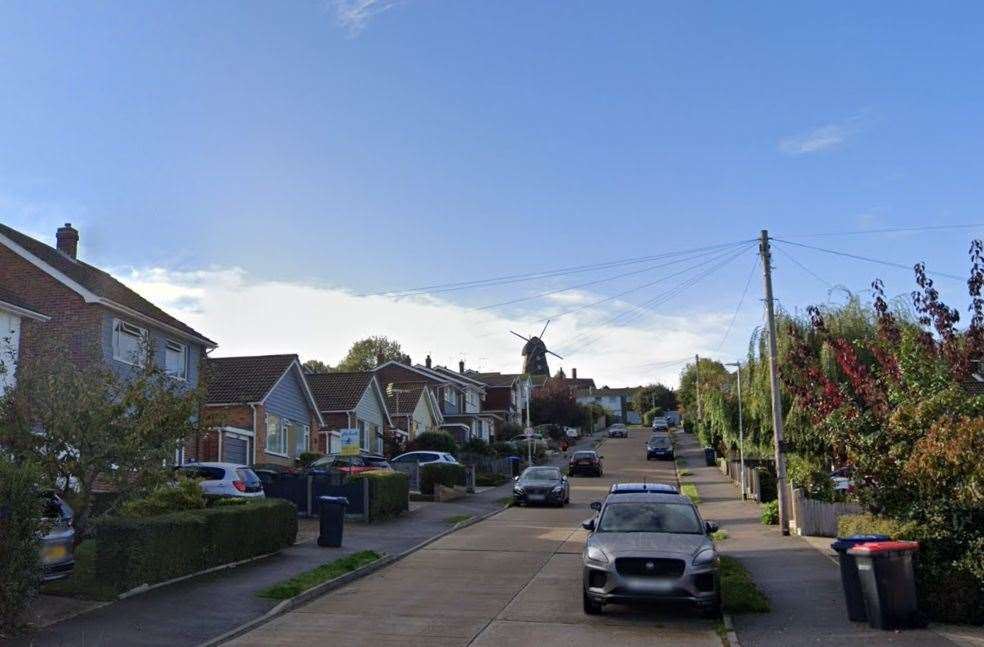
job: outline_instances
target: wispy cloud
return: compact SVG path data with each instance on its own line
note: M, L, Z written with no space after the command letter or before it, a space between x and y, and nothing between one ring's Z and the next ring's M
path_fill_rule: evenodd
M335 13L337 22L348 31L351 36L355 36L362 32L371 19L405 2L405 0L329 0L329 5Z
M856 115L842 122L823 125L801 134L783 138L778 142L778 147L781 152L791 155L802 155L815 153L840 146L860 130L861 115Z

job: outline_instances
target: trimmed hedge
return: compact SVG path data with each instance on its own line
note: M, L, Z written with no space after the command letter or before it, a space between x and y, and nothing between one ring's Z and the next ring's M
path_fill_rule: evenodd
M367 480L369 487L369 509L368 514L370 523L384 520L396 517L409 510L409 477L404 473L395 471L391 472L381 472L366 472L350 478L348 481Z
M435 484L439 484L449 487L466 484L466 471L464 466L447 463L433 463L422 465L420 472L420 483L421 493L427 495L433 495Z
M984 589L979 581L970 571L956 561L962 547L954 546L952 539L927 536L925 528L912 521L902 521L863 513L863 515L844 515L838 518L838 535L843 536L854 534L884 534L896 539L911 540L920 542L920 549L914 563L920 610L937 622L984 625Z
M277 499L266 499L239 506L222 506L199 510L191 510L144 518L108 517L96 523L97 548L95 559L96 577L115 591L122 592L144 584L152 584L217 566L277 551L294 543L298 528L296 507L288 501Z

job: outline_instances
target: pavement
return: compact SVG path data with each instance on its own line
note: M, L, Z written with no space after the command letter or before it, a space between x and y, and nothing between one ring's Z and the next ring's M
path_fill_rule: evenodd
M747 568L755 582L770 600L771 612L762 614L747 614L734 616L734 626L742 646L832 645L950 645L959 644L928 630L889 632L872 629L865 623L852 623L847 618L837 564L802 537L782 535L777 526L767 526L760 523L760 505L753 501L740 501L736 487L715 467L706 466L702 449L693 434L676 433L677 455L685 458L692 475L681 480L694 482L702 500L700 507L703 518L718 522L730 537L717 543L721 552L736 558Z
M608 605L603 616L585 616L581 602L581 555L586 534L579 523L593 515L589 503L604 498L612 482L643 480L676 483L675 470L670 462L646 462L644 448L648 430L631 430L629 439L608 439L598 449L605 458L604 478L572 477L571 504L564 508L514 507L447 536L384 569L316 599L305 606L277 618L228 644L242 647L308 644L330 635L333 643L354 647L362 645L441 646L468 645L504 647L526 645L575 647L600 644L626 646L657 644L720 647L722 643L711 620L702 619L692 610Z

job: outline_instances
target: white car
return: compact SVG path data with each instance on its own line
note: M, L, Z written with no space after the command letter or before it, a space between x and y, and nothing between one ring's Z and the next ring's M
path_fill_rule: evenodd
M216 462L188 463L178 468L175 472L190 478L202 479L200 485L206 496L218 497L261 498L266 497L260 479L250 467L239 464Z
M422 466L423 465L439 463L450 464L460 464L452 454L444 452L432 451L413 451L397 456L389 461L390 465L395 465L415 463Z

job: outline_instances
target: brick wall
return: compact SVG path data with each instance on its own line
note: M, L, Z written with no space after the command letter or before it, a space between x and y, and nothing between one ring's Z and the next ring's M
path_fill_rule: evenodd
M0 245L0 285L15 294L32 309L52 318L47 322L23 321L20 345L21 357L28 357L53 345L61 346L73 360L82 364L101 360L101 344L102 306L85 303L82 297L43 271L5 247Z

